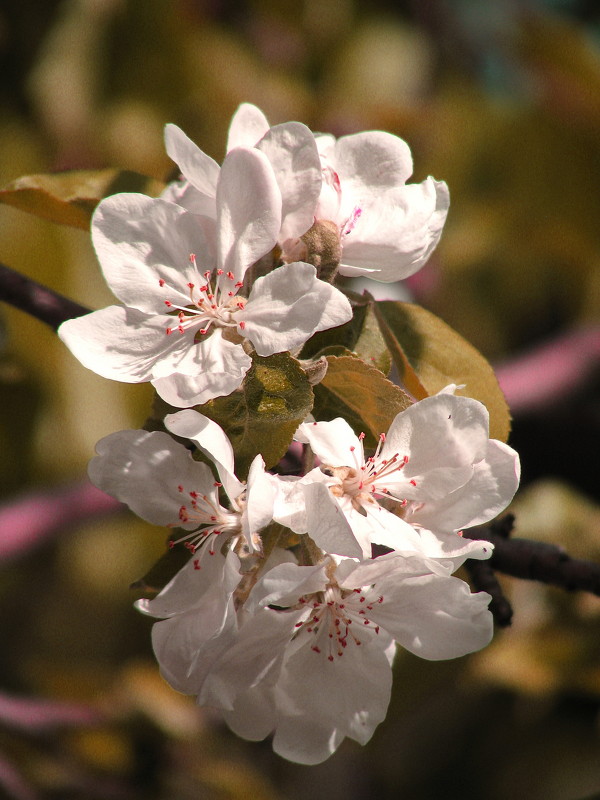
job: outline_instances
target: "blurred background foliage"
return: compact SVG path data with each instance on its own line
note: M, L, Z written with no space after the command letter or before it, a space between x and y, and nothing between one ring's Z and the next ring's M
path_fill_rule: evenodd
M257 103L273 123L294 119L336 135L379 127L404 137L413 148L416 181L432 174L450 185L452 206L443 240L427 267L407 282L410 296L443 318L499 366L514 413L512 443L522 454L525 486L515 504L517 535L561 544L578 557L600 559L598 345L600 294L600 9L593 0L405 0L401 2L324 0L6 0L0 6L0 186L22 175L74 168L121 167L164 180L174 173L161 142L164 123L177 122L209 155L221 160L230 116L242 100ZM474 657L429 665L400 653L390 714L365 749L348 742L325 764L307 769L273 757L268 743L248 744L228 734L215 715L169 689L159 677L150 648L150 623L133 611L131 585L163 551L165 532L103 507L75 526L74 498L97 439L115 430L142 425L151 402L148 387L112 384L81 368L47 327L10 307L1 307L0 416L0 540L18 541L0 560L0 619L3 645L0 666L0 793L17 798L282 799L359 798L575 800L600 796L600 600L515 581L502 581L517 611L512 628L498 633L492 646ZM2 205L0 212L0 261L94 309L110 302L88 236ZM548 360L514 374L513 365L535 346L547 347ZM54 525L42 525L52 495L62 508ZM551 377L554 383L533 402L526 399ZM36 520L42 534L29 541L29 520Z

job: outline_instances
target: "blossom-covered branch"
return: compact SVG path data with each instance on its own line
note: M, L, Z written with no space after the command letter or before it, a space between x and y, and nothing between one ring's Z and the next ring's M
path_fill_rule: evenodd
M0 300L9 304L35 317L48 325L56 331L61 324L67 320L82 316L89 313L89 309L69 299L25 276L5 265L0 263Z

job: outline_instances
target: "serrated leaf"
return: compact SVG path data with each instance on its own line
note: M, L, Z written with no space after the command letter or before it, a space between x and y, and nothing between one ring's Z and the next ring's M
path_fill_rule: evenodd
M373 301L373 307L383 334L402 382L410 393L418 399L434 394L452 383L466 385L456 393L476 399L485 405L490 415L490 436L503 441L507 440L510 429L510 412L491 365L481 353L448 325L435 315L419 306L398 301Z
M267 468L274 466L286 452L298 426L313 409L313 392L306 375L298 362L287 353L280 353L269 357L253 356L253 365L247 374L241 389L226 397L215 398L197 409L218 423L229 437L235 453L236 473L241 480L245 479L250 465L255 456L260 453L263 457Z
M120 192L139 192L151 195L159 194L164 186L161 182L138 173L111 168L100 170L77 170L52 174L41 174L26 176L17 179L0 191L0 202L4 203L53 222L89 230L91 216L96 206L102 198Z
M328 356L328 370L323 380L315 389L314 415L317 420L330 420L342 415L357 433L364 432L366 445L370 447L376 446L380 433L386 432L395 416L412 404L407 394L389 380L376 368L367 364L355 356Z

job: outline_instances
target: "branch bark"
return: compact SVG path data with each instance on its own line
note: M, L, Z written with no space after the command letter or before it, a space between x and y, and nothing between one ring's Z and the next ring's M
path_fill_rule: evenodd
M90 313L89 309L40 284L5 265L0 263L0 300L9 304L33 316L48 325L55 331L64 321Z

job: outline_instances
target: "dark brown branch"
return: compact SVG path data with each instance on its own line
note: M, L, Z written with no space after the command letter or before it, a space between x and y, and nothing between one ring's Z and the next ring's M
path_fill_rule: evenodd
M463 531L465 537L473 539L486 539L494 544L494 552L488 563L492 569L522 579L535 580L570 591L581 590L600 596L600 564L573 558L561 547L546 543L509 537L513 522L511 514L492 523Z
M488 592L491 596L489 608L497 625L501 627L511 626L513 614L512 606L504 595L502 588L489 561L481 561L470 558L464 565L468 573L473 589Z
M0 300L9 304L35 317L48 325L55 331L64 321L90 313L89 309L47 288L27 277L0 263Z

